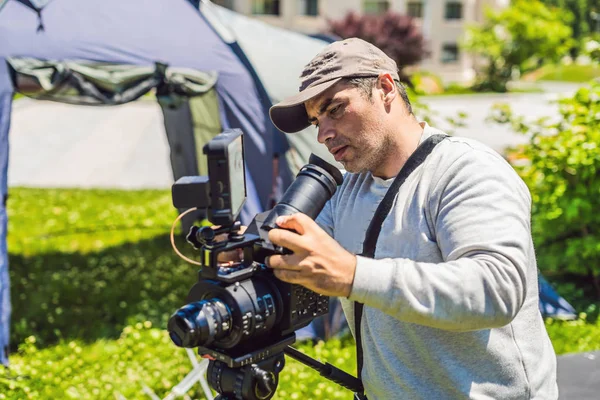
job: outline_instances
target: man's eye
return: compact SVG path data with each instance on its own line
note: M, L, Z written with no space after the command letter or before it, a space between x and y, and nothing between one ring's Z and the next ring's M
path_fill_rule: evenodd
M339 105L336 106L330 109L329 114L332 116L334 116L338 114L341 108L341 106Z

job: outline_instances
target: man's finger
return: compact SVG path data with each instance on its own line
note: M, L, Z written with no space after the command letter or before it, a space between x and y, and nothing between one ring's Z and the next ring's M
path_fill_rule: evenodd
M309 230L316 224L311 218L306 215L302 213L295 213L295 214L283 216L279 216L276 220L277 225L285 229L290 229L295 231L301 235L305 234Z
M307 249L307 242L305 238L298 234L284 229L273 229L268 232L268 237L271 242L277 245L281 246L290 250L293 252L299 252Z
M266 258L266 264L269 268L276 269L280 269L293 270L297 271L301 269L295 256L293 255L273 255Z
M298 271L293 270L279 269L275 269L274 272L275 277L285 282L292 283L300 283L301 279L301 277Z

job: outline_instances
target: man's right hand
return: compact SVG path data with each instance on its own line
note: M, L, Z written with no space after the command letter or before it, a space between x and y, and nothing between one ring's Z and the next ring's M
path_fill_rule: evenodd
M217 259L218 263L222 266L226 267L238 262L243 261L243 249L240 248L225 252L219 253ZM228 234L225 233L215 236L216 241L222 241L227 239ZM243 234L248 227L242 225L237 233ZM213 229L217 229L221 226L212 226Z

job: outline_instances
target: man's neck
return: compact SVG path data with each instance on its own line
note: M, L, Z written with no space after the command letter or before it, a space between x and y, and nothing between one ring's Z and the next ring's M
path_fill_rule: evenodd
M395 150L390 154L383 164L383 168L372 172L372 175L382 179L389 179L395 177L400 171L408 159L417 148L419 146L425 125L414 120L414 123L412 122L400 127L397 132L393 137L397 139L392 144Z

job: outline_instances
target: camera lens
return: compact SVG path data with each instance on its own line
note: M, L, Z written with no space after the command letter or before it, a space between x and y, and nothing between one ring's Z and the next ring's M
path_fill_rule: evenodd
M341 172L336 168L312 153L308 164L303 167L298 174L277 205L273 208L264 221L261 229L268 230L278 227L275 222L278 216L289 215L300 212L314 219L318 216L325 204L334 194L338 186L344 181Z
M193 348L199 346L206 346L227 334L231 328L231 314L228 308L223 302L218 299L214 299L200 301L188 304L178 310L170 319L168 325L168 329L171 340L179 347Z

